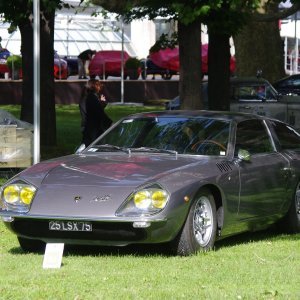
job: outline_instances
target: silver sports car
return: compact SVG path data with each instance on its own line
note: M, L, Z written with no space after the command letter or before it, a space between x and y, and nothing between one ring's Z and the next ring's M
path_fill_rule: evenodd
M300 232L300 134L285 123L249 114L201 111L166 111L132 115L120 120L81 153L41 162L21 172L1 187L0 216L8 228L17 235L21 247L27 251L39 250L45 243L58 242L69 244L104 245L122 246L132 244L162 244L178 255L186 255L211 249L217 239L242 232L260 230L277 223L289 232Z

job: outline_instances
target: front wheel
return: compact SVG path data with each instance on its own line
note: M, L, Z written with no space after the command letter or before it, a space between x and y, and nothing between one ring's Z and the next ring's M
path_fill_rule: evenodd
M215 202L213 196L209 190L203 189L198 195L191 207L187 218L182 230L177 238L175 239L174 244L175 248L174 249L178 255L184 256L193 254L199 251L207 251L213 248L216 237L217 226L216 211L216 207Z

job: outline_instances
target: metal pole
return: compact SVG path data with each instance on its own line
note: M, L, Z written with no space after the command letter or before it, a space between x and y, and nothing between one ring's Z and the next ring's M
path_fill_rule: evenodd
M121 36L122 40L121 45L122 45L121 58L121 102L123 105L124 101L124 23L123 18L122 16L121 23Z
M298 65L298 47L297 30L297 13L295 13L294 22L295 20L295 33L294 31L295 36L294 38L295 42L294 49L295 53L294 64L294 68L293 70L295 74L297 73Z
M34 66L34 141L33 145L34 151L33 160L34 164L40 162L40 0L33 0L34 26L34 55L33 60Z
M288 49L287 44L287 37L285 37L284 42L284 68L287 73L288 68L287 63L287 58L288 52L287 54Z

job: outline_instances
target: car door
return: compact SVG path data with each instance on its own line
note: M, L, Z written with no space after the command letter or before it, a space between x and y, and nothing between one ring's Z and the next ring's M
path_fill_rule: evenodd
M264 121L260 120L248 120L241 122L237 125L236 136L235 154L236 156L240 148L246 150L252 155L250 161L239 161L240 175L240 194L238 212L238 218L244 220L255 217L260 217L273 215L280 211L286 192L286 186L287 178L285 173L288 166L288 161L279 153L275 151L273 142L270 136Z

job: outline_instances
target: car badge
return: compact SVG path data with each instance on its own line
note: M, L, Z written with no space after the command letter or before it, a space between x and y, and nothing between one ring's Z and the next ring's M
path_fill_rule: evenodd
M75 196L74 199L74 200L77 204L81 199L81 196Z
M96 196L93 200L92 198L91 202L103 202L111 200L111 195L106 195L102 196Z

